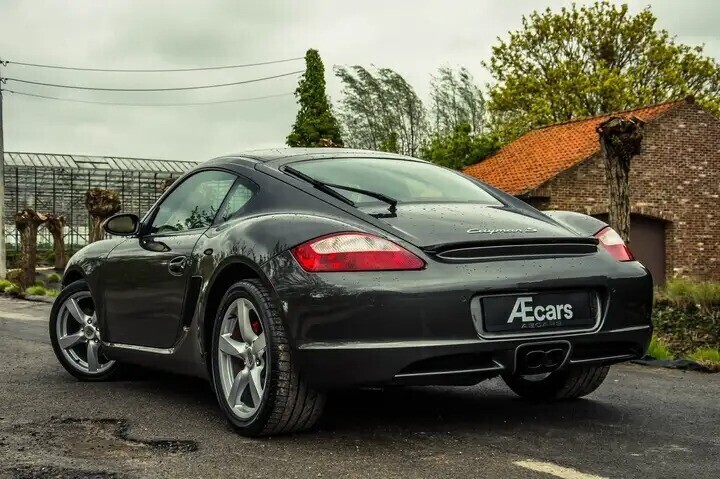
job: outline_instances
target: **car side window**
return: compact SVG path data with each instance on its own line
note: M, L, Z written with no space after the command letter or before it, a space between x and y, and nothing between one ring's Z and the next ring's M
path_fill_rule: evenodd
M228 220L237 214L248 202L252 197L254 193L252 189L247 186L240 181L238 181L233 188L222 208L220 219L223 222Z
M184 181L167 196L160 205L151 225L150 233L176 232L209 227L213 222L222 202L236 180L236 176L227 172L217 171L202 171L191 176Z

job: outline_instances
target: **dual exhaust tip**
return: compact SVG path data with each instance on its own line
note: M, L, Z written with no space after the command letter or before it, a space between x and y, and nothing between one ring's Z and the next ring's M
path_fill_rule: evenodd
M547 351L539 350L535 350L528 352L525 356L525 364L528 369L536 369L544 367L547 368L557 368L563 363L567 352L559 348L555 348Z
M523 344L519 346L516 351L516 370L521 374L529 375L553 372L564 365L570 353L570 343L565 341L560 342L536 343Z

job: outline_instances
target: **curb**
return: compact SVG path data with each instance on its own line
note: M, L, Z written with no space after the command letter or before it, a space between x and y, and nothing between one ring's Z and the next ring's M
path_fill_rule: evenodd
M22 299L34 302L39 302L51 304L55 301L55 297L41 296L25 295L25 297L20 299Z
M23 300L33 302L38 302L50 304L54 303L55 297L41 296L18 294L0 293L0 297L3 297L18 300Z
M668 360L659 360L648 357L643 358L630 361L631 363L653 367L661 367L671 369L675 369L708 373L716 373L719 371L688 359Z

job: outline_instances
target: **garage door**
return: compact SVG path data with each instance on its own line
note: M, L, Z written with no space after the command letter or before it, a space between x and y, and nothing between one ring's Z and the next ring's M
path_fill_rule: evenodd
M648 268L652 274L655 286L665 284L666 260L665 237L665 222L660 220L640 215L631 214L630 248L635 258ZM596 215L600 219L607 222L607 215Z

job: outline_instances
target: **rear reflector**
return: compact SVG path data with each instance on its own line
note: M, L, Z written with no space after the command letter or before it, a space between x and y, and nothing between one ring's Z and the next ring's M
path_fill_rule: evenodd
M622 262L627 261L633 261L634 258L628 246L624 242L622 238L615 230L610 227L606 227L596 234L595 236L603 247L617 260Z
M390 270L421 270L425 265L424 261L404 248L392 242L373 235L361 233L340 233L317 238L291 249L292 254L304 269L311 272L373 271Z

